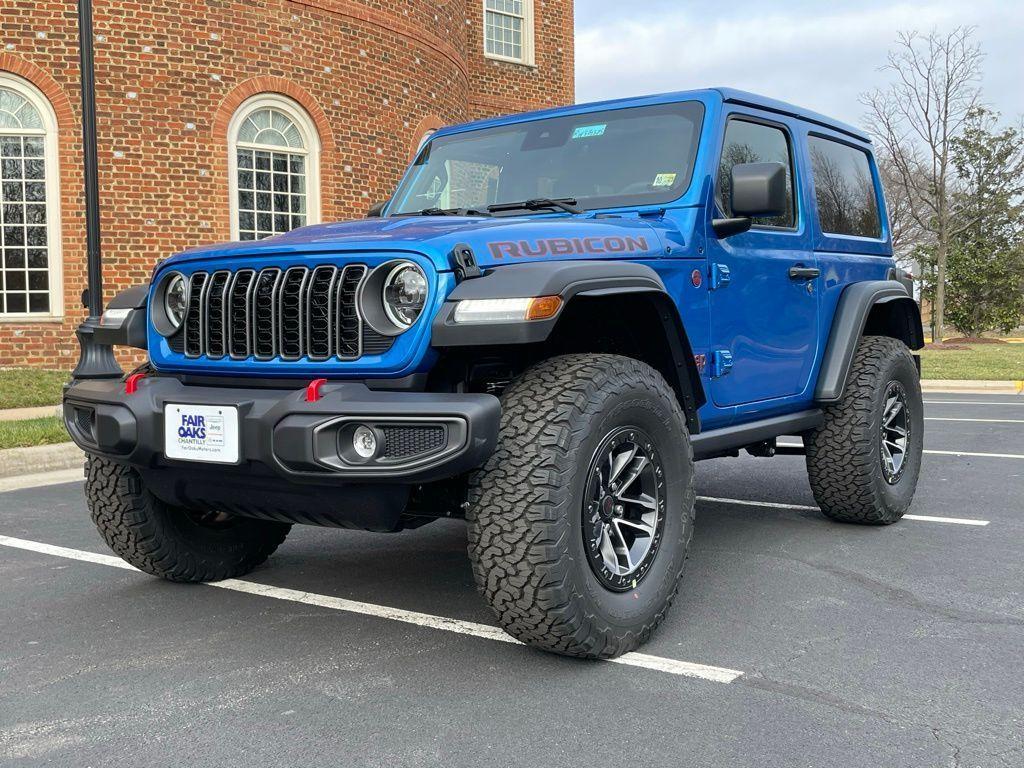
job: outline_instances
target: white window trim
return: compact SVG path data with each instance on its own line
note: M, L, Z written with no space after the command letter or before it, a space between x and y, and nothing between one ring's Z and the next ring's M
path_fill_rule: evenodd
M515 58L487 52L486 21L486 15L488 11L486 0L481 0L483 11L481 30L484 54L485 58L493 60L535 67L535 25L534 0L523 0L523 38L522 42L523 58Z
M44 160L46 172L45 182L46 188L48 282L50 298L48 312L0 313L0 323L13 323L61 321L64 314L62 239L60 196L60 168L58 127L56 115L50 102L37 87L30 82L7 72L0 71L0 86L13 90L24 96L41 115L44 125L42 130L27 130L7 131L0 128L0 135L44 135Z
M249 98L238 107L229 123L227 131L228 145L228 182L231 240L239 240L238 213L238 180L237 153L239 129L246 118L260 109L273 108L282 111L291 119L302 136L306 149L306 225L321 223L320 166L321 147L318 133L311 117L297 102L278 94L264 93ZM267 146L266 150L296 154L295 150L278 146Z

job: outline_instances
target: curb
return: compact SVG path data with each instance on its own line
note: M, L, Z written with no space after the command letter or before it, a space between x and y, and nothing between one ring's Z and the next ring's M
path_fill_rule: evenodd
M78 468L84 466L84 452L71 442L57 444L0 450L0 478L18 475L35 474L51 471Z
M1001 394L1020 395L1024 389L1024 381L995 381L973 380L922 380L921 384L923 392L942 393L940 392L954 393Z
M63 410L61 405L53 405L51 406L31 407L0 410L0 422L5 421L15 421L41 418L51 416L61 416Z

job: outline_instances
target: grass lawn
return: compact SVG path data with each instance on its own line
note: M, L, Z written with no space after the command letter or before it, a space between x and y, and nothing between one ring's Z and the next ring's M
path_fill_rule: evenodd
M70 441L70 437L64 427L61 419L57 417L43 417L45 418L17 421L0 421L0 449L61 443Z
M54 405L61 403L62 386L70 377L69 372L35 369L10 369L0 371L0 409Z
M1024 380L1024 344L1008 344L972 344L961 350L932 349L930 345L921 350L922 379L962 379L1014 381Z

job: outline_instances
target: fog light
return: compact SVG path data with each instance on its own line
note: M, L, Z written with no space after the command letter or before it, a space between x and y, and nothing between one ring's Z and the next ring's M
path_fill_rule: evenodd
M377 440L376 435L373 430L363 424L355 429L352 436L353 449L360 458L368 459L372 458L377 452Z

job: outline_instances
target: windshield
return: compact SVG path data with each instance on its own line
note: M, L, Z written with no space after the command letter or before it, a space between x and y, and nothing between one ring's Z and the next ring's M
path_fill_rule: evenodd
M544 119L438 137L425 146L395 196L389 215L416 213L429 209L467 209L485 211L488 205L517 202L540 198L575 199L579 208L588 209L665 204L679 197L689 185L704 108L700 102L684 102Z

